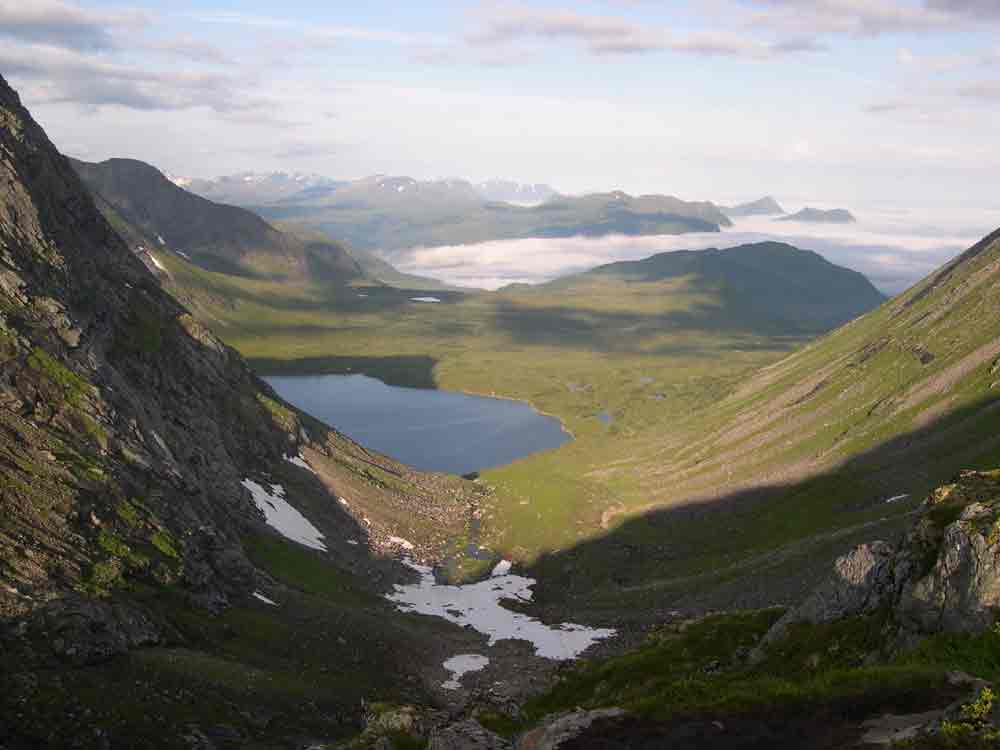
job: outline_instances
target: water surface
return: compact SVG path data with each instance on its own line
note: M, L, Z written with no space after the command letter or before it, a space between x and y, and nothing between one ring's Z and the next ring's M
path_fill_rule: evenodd
M314 376L273 376L264 378L284 399L333 426L364 446L392 457L418 469L463 474L508 463L532 453L557 447L571 439L557 419L539 413L523 402L475 396L451 392L390 386L365 375L318 375Z

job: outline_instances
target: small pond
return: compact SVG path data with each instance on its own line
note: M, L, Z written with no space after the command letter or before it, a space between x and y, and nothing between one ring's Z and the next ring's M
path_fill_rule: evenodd
M422 470L464 474L508 463L533 453L558 447L571 439L557 419L538 413L527 403L444 391L389 386L376 379L362 375L310 375L306 376L271 376L264 378L284 399L333 426L364 446Z

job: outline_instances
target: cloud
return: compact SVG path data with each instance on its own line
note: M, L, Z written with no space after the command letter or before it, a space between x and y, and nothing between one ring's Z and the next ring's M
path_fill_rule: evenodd
M751 4L764 9L751 12L748 22L752 26L809 34L840 34L858 37L874 37L890 33L918 33L952 29L966 25L965 13L956 13L956 6L967 4L959 0L933 0L920 6L895 0L750 0ZM993 0L982 0L982 5L988 5Z
M918 105L914 102L901 99L892 99L873 103L865 106L862 111L871 114L887 114L916 109Z
M86 9L57 0L0 0L0 36L11 38L27 42L47 44L77 50L110 50L118 47L117 32L138 30L150 22L149 14L136 10L98 11Z
M740 221L734 229L718 233L633 237L620 235L600 238L582 237L493 241L471 245L413 249L390 259L402 271L430 276L461 285L495 289L510 283L539 283L611 262L641 259L660 252L731 247L746 243L775 240L817 252L832 262L862 272L886 293L895 294L905 289L978 240L977 233L943 233L933 236L922 234L908 222L879 225L880 219L867 226L826 227L804 224L777 224L769 218Z
M474 48L505 45L527 39L579 41L592 54L598 56L629 55L668 51L703 56L719 56L755 59L765 59L781 55L820 51L823 47L812 39L802 36L776 41L763 41L727 31L694 32L681 37L662 27L648 26L617 17L588 15L572 10L542 10L521 6L492 6L478 14L481 27L466 36L466 42Z
M190 36L181 36L172 38L147 41L142 44L143 49L194 62L218 64L230 64L234 61L220 49L214 45Z
M994 0L927 0L926 5L930 8L971 17L975 19L987 19L1000 18L1000 5Z
M329 144L311 143L290 143L279 147L272 152L275 157L282 160L290 160L313 159L328 157L336 151L335 147Z
M319 43L328 43L346 40L408 44L429 40L423 35L400 31L340 25L307 24L287 19L236 12L221 11L189 13L188 18L203 23L236 25L261 29L296 31L304 35L304 39Z
M140 110L177 110L205 107L218 113L234 115L267 109L268 102L245 93L247 83L221 73L147 70L118 64L106 59L55 46L39 44L14 44L0 48L0 68L9 74L31 82L36 101L55 103L71 102L89 108L120 106Z
M970 83L962 86L957 90L958 95L964 98L988 102L1000 102L1000 79Z

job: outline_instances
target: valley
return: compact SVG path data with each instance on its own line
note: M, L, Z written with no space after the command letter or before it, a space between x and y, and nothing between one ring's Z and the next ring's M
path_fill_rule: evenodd
M858 747L906 740L911 748L988 748L999 736L990 684L1000 680L1000 480L1000 231L991 233L895 297L886 297L869 279L810 250L773 239L678 248L685 234L720 235L732 220L848 224L856 219L844 209L785 212L772 197L732 207L617 191L562 196L543 184L375 177L352 181L282 173L198 182L200 192L231 196L254 210L214 202L182 188L195 186L134 158L87 162L64 157L0 77L0 747L336 748L343 750L632 747L694 742L696 747ZM624 237L662 243L644 256L574 268L538 283L471 289L397 270L390 262L418 248L538 239Z

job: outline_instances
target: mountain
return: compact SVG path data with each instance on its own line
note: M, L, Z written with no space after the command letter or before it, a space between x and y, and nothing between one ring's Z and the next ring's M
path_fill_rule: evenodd
M775 219L778 221L794 221L816 223L824 223L847 224L856 222L856 218L847 209L837 209L825 210L806 207L795 213Z
M492 240L537 237L602 236L609 234L640 235L716 231L732 222L713 204L706 202L687 202L674 197L657 195L631 196L620 191L573 197L560 195L534 207L485 200L474 185L464 180L419 181L411 178L382 175L355 181L327 195L289 199L279 204L257 206L253 209L268 220L298 224L344 240L352 247L378 251L389 258L409 248L474 243Z
M203 179L168 176L170 180L180 187L215 202L241 206L250 206L278 202L291 198L324 195L337 189L347 183L314 174L277 172L264 173L245 172L211 179Z
M421 681L422 669L440 670L438 643L467 650L482 643L459 628L400 615L380 595L411 574L387 557L393 535L412 537L417 556L462 534L477 488L456 478L420 474L358 446L329 427L287 406L243 361L170 297L98 210L72 164L57 151L0 77L0 739L4 747L183 747L215 741L236 746L297 747L305 736L336 740L353 733L363 700L376 693L396 702L432 701ZM123 181L107 176L111 187L148 189L149 168L125 163ZM189 200L164 191L166 200Z
M343 245L319 238L307 241L279 231L256 215L244 209L212 202L179 187L153 166L131 159L111 159L98 164L72 160L73 165L110 219L134 246L144 243L148 247L164 245L202 268L238 275L303 278L345 282L364 275L360 267Z
M774 215L784 214L785 212L773 197L767 196L758 200L729 207L724 207L721 209L729 218Z
M826 332L876 308L886 299L862 274L833 264L815 253L777 242L763 242L722 249L664 252L642 260L611 263L577 275L566 277L539 287L540 291L578 292L582 297L597 281L616 281L631 286L663 284L682 280L696 289L715 292L719 298L717 314L720 320L737 321L754 330L808 333Z
M545 184L532 184L493 179L476 184L475 189L482 199L491 202L503 202L518 205L538 205L556 197L558 193L551 187Z

